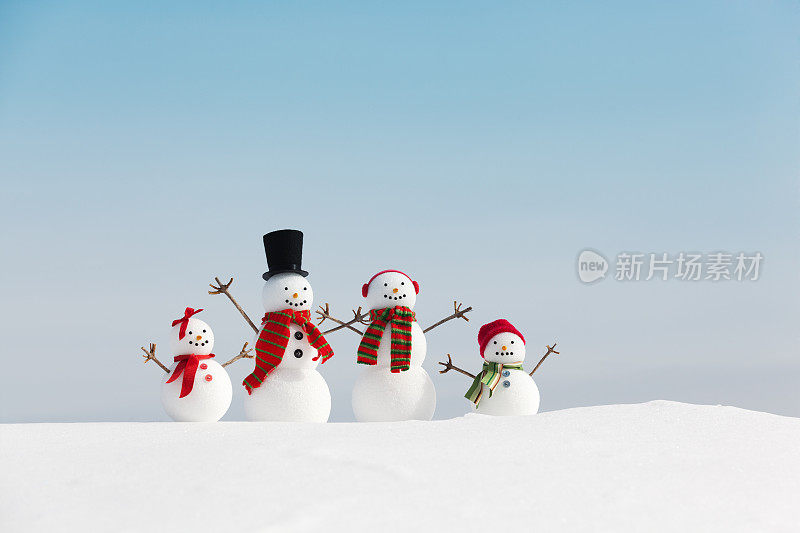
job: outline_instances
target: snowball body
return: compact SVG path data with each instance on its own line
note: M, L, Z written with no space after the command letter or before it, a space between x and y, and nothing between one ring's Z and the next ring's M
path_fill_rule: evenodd
M187 396L180 398L183 376L179 376L176 380L170 383L165 383L175 370L177 362L170 367L170 374L162 378L161 395L162 404L167 414L174 420L180 422L211 422L218 421L227 412L232 400L232 385L229 375L221 365L212 359L201 360L194 381L193 389Z

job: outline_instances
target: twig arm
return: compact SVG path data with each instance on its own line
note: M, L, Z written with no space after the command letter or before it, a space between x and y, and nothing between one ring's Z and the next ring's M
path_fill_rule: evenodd
M471 306L466 308L462 310L461 308L462 304L454 300L454 313L446 317L423 330L423 333L426 333L435 328L453 319L458 318L462 318L466 321L470 321L465 315L472 310Z
M440 374L443 374L451 370L454 370L471 378L475 380L476 376L452 364L451 354L447 354L447 362L439 362L438 364L444 366L444 369L439 371Z
M235 356L231 359L220 366L226 367L232 363L240 359L245 358L254 358L254 356L249 353L253 350L247 348L248 344L249 343L245 342L239 354Z
M338 319L329 314L329 304L327 303L323 306L319 306L319 308L316 312L318 316L318 324L322 324L325 320L329 320L340 325L323 332L321 333L324 335L335 332L342 329L348 329L362 336L363 336L363 332L352 326L352 324L359 323L364 324L363 320L370 315L368 314L361 314L361 310L360 306L357 310L353 310L354 318L347 322Z
M218 277L215 277L216 287L213 283L209 285L213 290L207 292L212 295L219 294L225 294L244 318L253 330L258 334L259 330L244 310L233 297L228 290L233 282L233 278L231 278L227 284L222 283Z
M545 360L551 353L558 355L561 353L555 350L556 344L555 342L552 347L546 344L547 351L535 367L530 373L529 375L532 376Z
M169 369L163 364L158 360L155 354L156 348L156 344L150 342L150 349L149 351L142 347L141 346L141 350L146 354L143 356L145 359L144 364L152 360L163 370L168 374L170 373Z

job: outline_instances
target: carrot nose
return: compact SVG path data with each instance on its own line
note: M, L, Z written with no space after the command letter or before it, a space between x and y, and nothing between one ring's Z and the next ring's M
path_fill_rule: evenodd
M298 293L294 293L293 296L293 298L296 298L294 299L298 298L299 294L298 296Z
M197 337L196 335L196 340L198 340L198 341L202 339L202 336L198 335Z
M394 288L393 291L393 293L397 293L399 290L398 288Z
M502 351L506 351L507 349L507 348L504 344L502 347Z

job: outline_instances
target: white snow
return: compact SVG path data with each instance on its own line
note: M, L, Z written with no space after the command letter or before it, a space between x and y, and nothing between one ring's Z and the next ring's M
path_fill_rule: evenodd
M800 420L728 407L700 406L661 401L642 404L578 408L523 417L491 417L472 414L456 420L362 424L208 423L21 424L0 426L0 528L4 533L23 531L495 531L771 531L800 531Z

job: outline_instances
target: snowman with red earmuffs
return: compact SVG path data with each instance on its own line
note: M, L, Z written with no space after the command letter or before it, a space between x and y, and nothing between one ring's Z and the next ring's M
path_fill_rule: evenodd
M354 312L355 318L348 323L331 317L327 304L317 312L321 320L330 319L340 324L325 333L347 328L362 336L357 353L357 364L366 365L357 378L352 393L352 406L356 419L361 422L401 421L406 420L430 420L434 414L436 403L436 391L428 374L422 366L426 356L427 344L425 334L434 328L454 318L468 320L465 315L472 307L461 310L461 305L454 301L454 313L424 330L419 326L414 309L420 289L419 284L404 272L390 269L378 272L362 287L361 294L366 300L365 307L369 312L361 315L361 307ZM367 324L366 331L361 331L352 326L356 323Z

